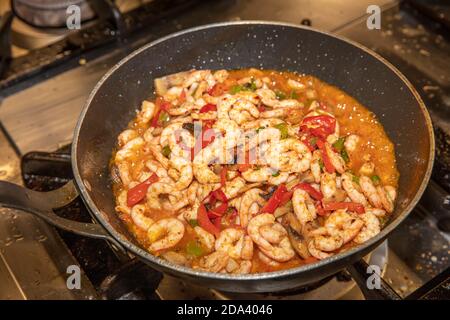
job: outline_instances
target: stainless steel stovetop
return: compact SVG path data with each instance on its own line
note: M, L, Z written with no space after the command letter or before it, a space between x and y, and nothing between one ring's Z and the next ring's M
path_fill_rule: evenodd
M346 1L338 4L334 1L324 0L278 0L221 1L199 5L180 15L149 27L147 31L132 38L92 61L83 56L79 61L79 66L58 75L50 77L45 73L38 77L1 93L0 116L0 179L22 184L20 168L20 156L33 150L52 151L70 142L78 115L89 93L101 76L121 58L136 48L163 35L182 29L212 22L236 20L271 20L295 23L311 23L313 27L351 38L377 51L400 68L421 92L430 109L434 122L444 134L450 134L450 100L449 41L440 35L431 33L407 13L399 9L398 0L366 0L355 2ZM67 266L78 263L53 228L36 218L15 210L0 209L0 299L98 299L98 292L85 276L82 280L82 290L68 290L66 284ZM407 295L450 266L449 255L449 230L444 231L436 225L444 213L448 219L448 211L438 203L433 207L422 205L415 210L403 225L372 256L384 269L384 277L401 296ZM267 298L267 296L246 296L220 293L204 288L193 287L166 276L158 289L159 298L221 298ZM362 295L351 280L342 282L332 280L323 287L304 294L269 297L295 299L306 298L333 299L337 298L362 299ZM382 9L382 29L369 31L366 27L366 9L369 4L379 4ZM431 187L446 195L434 182Z

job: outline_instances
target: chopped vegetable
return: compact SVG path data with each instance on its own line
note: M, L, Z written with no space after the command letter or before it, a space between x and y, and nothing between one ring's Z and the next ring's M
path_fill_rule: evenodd
M208 232L215 235L216 237L218 236L220 232L220 228L219 228L213 224L208 216L206 208L204 204L200 204L197 214L197 219L200 227L204 229Z
M293 187L292 190L300 189L306 191L313 199L318 200L322 200L323 198L323 196L321 192L317 190L309 184L307 183L301 182Z
M328 135L334 133L336 126L336 120L334 117L326 115L320 115L314 116L305 117L302 122L302 124L299 129L304 132L308 132L314 136L319 138L326 139Z
M183 123L182 128L186 130L193 135L194 135L194 129L195 127L194 123Z
M267 110L266 109L264 105L260 105L257 107L259 112L263 112Z
M349 156L346 150L344 149L342 149L340 153L345 163L348 163L350 160Z
M253 78L252 77L251 82L250 82L244 85L244 89L251 91L255 91L257 88Z
M164 157L169 158L171 153L171 150L169 145L167 145L162 148L162 153Z
M199 225L198 222L198 220L196 219L189 219L188 223L194 228Z
M223 166L221 171L220 174L221 183L221 187L225 187L227 176L227 167L225 166Z
M274 126L274 127L280 131L280 137L281 139L285 139L289 137L289 135L288 128L286 123L281 123Z
M211 192L211 196L218 200L223 202L227 202L228 200L224 192L220 188Z
M213 104L209 104L209 103L205 105L199 110L200 113L204 113L212 111L217 111L217 106Z
M183 89L181 94L180 95L178 99L178 103L181 104L185 102L186 100L186 91Z
M273 213L278 206L280 205L282 198L283 195L287 192L288 192L286 187L284 184L280 184L266 204L265 204L261 210L261 213Z
M376 185L378 185L381 181L380 177L377 175L373 175L371 178L372 182Z
M365 212L364 206L361 204L353 202L325 202L327 203L323 203L323 209L327 211L332 211L342 209L347 209L347 210L361 214Z
M272 177L278 177L280 175L280 171L276 171L276 172L272 174Z
M159 116L159 117L158 121L161 126L165 126L165 124L166 124L170 121L170 117L168 113L166 111L162 111Z
M256 129L256 133L258 133L262 130L266 128L264 127L260 126L262 127L260 127Z
M299 98L298 94L294 91L291 91L290 98L293 99L298 99Z
M207 91L208 94L214 97L215 97L222 95L226 90L227 92L227 87L225 84L221 83L216 83L212 88Z
M235 94L245 89L244 88L244 87L240 85L235 85L231 87L230 92L231 94Z
M344 146L345 138L342 137L340 138L335 142L333 144L334 149L340 152L344 149Z
M276 98L279 100L284 100L286 98L286 94L281 91L276 91L275 94L276 94Z
M154 172L150 177L141 183L132 188L128 190L127 195L127 204L130 208L131 207L138 203L145 198L146 194L147 191L150 185L158 181L160 179L159 178Z
M187 243L186 250L187 254L197 257L201 256L203 253L203 249L194 241L190 241Z
M359 177L355 175L352 176L352 181L358 184L359 184Z
M223 202L223 203L216 207L209 210L208 212L208 216L211 218L216 218L221 216L226 213L226 212L228 208L228 204L227 202Z
M326 149L325 143L323 141L319 140L318 139L317 144L318 146L321 151L322 159L323 163L325 168L328 173L333 173L335 172L335 168L331 162L331 161L328 156Z

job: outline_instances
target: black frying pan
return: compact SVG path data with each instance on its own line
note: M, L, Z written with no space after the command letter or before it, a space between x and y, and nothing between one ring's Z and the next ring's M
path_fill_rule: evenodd
M79 119L74 136L72 150L72 162L75 181L56 191L47 193L33 192L5 182L0 183L0 202L3 206L17 208L37 214L58 227L88 236L107 239L116 245L132 253L156 269L183 279L213 288L241 292L268 292L279 291L312 283L350 266L351 271L366 271L358 261L383 241L409 213L419 200L429 180L434 156L434 139L430 117L419 95L400 72L376 54L357 44L322 32L295 25L267 22L236 22L209 25L176 33L149 44L131 54L116 65L103 77L93 90ZM193 68L222 69L233 69L250 67L293 71L313 75L342 89L365 105L377 115L395 145L400 177L397 205L389 223L379 234L365 243L350 250L313 264L276 272L244 275L230 275L203 272L175 265L150 254L139 246L119 219L115 211L108 163L118 135L135 115L135 111L153 90L153 78ZM65 220L54 215L52 208L59 207L75 198L79 194L99 224L84 224Z

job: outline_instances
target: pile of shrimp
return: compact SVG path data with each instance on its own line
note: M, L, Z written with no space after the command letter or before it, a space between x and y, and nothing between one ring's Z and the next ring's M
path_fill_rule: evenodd
M155 80L156 98L154 102L144 101L133 124L118 136L118 147L112 161L112 174L118 190L116 194L116 209L149 252L175 263L207 271L234 274L258 272L252 265L256 258L266 265L276 267L295 258L310 261L324 259L348 249L352 245L361 244L378 234L382 226L381 220L394 210L396 190L393 186L382 185L373 162L368 159L356 174L347 167L348 157L357 150L360 138L355 134L340 136L338 120L314 96L305 104L290 96L281 96L271 88L271 78L254 70L252 76L230 80L227 70L193 70L168 76ZM286 84L295 92L308 90L307 85L290 78ZM286 121L294 110L302 110L304 117L296 123ZM212 130L214 137L205 137L204 131L196 132L195 128Z

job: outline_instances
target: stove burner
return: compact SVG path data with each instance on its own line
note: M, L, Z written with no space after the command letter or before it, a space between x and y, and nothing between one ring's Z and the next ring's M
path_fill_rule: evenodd
M29 25L39 28L65 28L66 24L67 14L66 10L71 5L76 5L80 10L80 17L82 22L93 18L95 14L88 1L84 0L76 0L64 1L62 2L58 0L12 0L11 3L12 9L16 16Z

